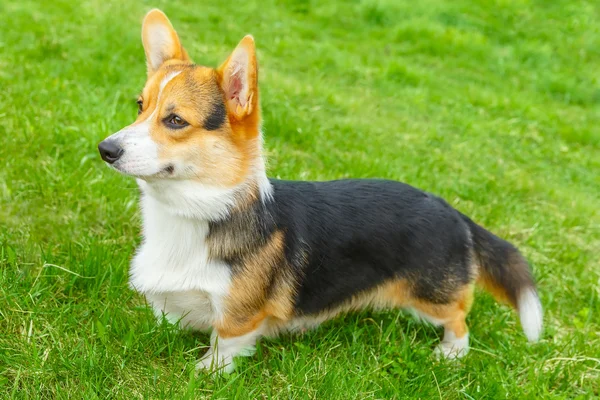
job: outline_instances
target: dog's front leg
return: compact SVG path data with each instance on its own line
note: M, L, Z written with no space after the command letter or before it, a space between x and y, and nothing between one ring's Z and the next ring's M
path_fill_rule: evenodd
M231 373L235 368L233 357L239 356L248 356L254 353L256 341L262 336L265 331L267 322L264 315L258 315L253 318L243 321L236 320L232 318L225 318L224 322L214 327L211 337L211 347L204 355L196 365L197 370L215 371L219 373L224 372Z

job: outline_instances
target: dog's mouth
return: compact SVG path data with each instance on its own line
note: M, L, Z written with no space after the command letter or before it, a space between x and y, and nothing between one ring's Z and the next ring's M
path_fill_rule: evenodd
M145 180L155 178L167 178L173 176L175 171L175 165L170 163L165 166L160 168L157 172L151 173L144 173L129 169L127 164L124 165L118 162L111 164L107 163L108 166L113 169L122 174Z
M175 166L172 164L168 164L166 167L162 168L160 172L164 174L171 175L173 174L175 170Z

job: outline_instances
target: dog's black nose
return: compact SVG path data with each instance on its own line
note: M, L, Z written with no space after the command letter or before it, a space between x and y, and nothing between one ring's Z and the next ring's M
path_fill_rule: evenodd
M125 151L113 140L108 140L108 139L99 143L98 148L102 159L107 163L112 164L118 160Z

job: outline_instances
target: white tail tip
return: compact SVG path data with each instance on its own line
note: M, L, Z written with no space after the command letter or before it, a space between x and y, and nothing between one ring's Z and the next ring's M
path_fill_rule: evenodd
M531 288L523 289L518 299L518 310L523 331L530 342L534 342L538 341L541 335L543 326L543 316L542 307L537 294L535 290Z

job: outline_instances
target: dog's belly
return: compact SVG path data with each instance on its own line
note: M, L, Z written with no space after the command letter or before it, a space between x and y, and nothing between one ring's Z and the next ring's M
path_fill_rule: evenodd
M152 307L155 315L159 321L164 317L171 323L178 324L183 328L204 331L208 330L217 316L217 312L210 295L205 291L189 290L188 291L160 293L156 294L146 294L145 296L149 303Z

